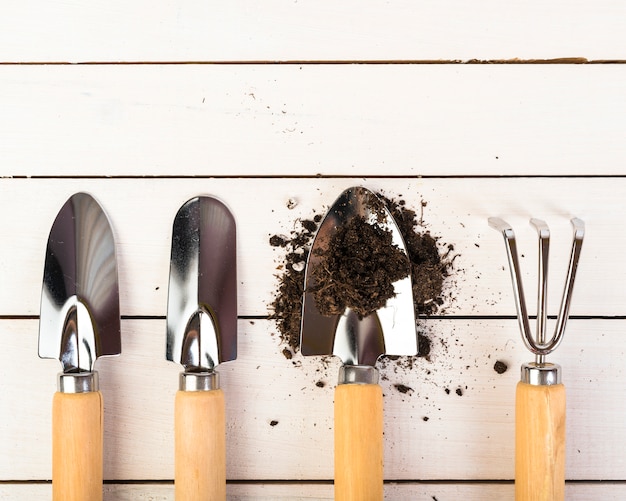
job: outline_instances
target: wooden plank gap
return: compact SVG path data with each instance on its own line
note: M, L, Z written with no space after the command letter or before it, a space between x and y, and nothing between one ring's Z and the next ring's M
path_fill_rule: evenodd
M239 65L243 66L286 65L418 65L552 65L612 64L626 64L626 59L588 59L584 57L559 57L543 59L539 58L523 59L514 58L508 59L472 59L466 60L454 59L450 60L428 59L389 59L319 60L234 60L212 61L195 60L181 61L158 60L152 61L82 61L78 62L58 61L0 61L0 66L141 66L186 65L211 65L220 66Z
M522 175L518 174L504 175L487 174L481 175L382 175L368 174L364 175L352 174L339 175L333 174L315 174L291 175L287 174L265 175L238 175L105 175L101 176L95 175L35 175L31 176L17 175L8 175L0 176L0 179L29 180L158 180L177 180L196 179L201 180L216 179L239 179L244 180L253 179L349 179L360 178L364 180L377 179L409 180L414 179L532 179L625 179L626 174L538 174Z

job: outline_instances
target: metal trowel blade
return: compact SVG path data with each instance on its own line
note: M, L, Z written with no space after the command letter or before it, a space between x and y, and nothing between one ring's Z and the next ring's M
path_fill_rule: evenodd
M237 293L236 270L236 227L233 215L221 201L211 197L196 197L184 204L176 214L173 226L167 318L166 359L183 365L186 371L212 370L219 363L236 359L237 353Z
M119 292L114 237L108 218L96 200L88 194L78 192L66 202L58 213L50 232L46 251L41 304L39 342L39 356L43 358L54 358L62 361L64 373L85 371L91 372L96 359L101 356L121 354Z

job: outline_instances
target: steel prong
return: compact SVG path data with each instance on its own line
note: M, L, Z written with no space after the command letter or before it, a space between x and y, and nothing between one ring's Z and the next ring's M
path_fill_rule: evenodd
M577 218L571 219L574 235L568 269L556 327L551 339L546 342L547 302L547 282L550 232L547 225L544 221L534 218L529 221L537 230L539 238L539 266L537 312L537 334L535 339L530 330L523 291L514 233L512 227L501 218L488 218L489 225L502 233L504 237L513 285L514 295L520 328L523 340L527 348L536 355L536 363L540 365L545 363L545 356L555 350L559 345L563 338L566 323L568 318L573 288L585 231L584 222Z
M524 343L529 350L533 352L532 340L533 342L523 287L521 272L518 258L516 241L514 232L511 226L501 218L492 217L487 220L491 227L499 231L503 235L509 264L511 278L513 286L514 299L516 307L518 322Z
M553 351L559 345L563 337L571 303L575 278L578 266L579 259L585 232L585 226L583 221L578 218L572 218L571 222L573 229L573 241L564 289L555 331L551 345Z
M529 223L536 229L539 239L538 262L538 272L537 319L536 341L538 345L544 345L546 342L547 316L548 269L549 255L550 231L546 222L536 218L532 218ZM535 361L540 364L545 362L545 355L538 354Z

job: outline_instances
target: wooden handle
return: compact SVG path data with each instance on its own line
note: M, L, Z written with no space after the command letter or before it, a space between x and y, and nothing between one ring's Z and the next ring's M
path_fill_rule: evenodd
M102 501L103 462L103 404L101 392L73 393L64 393L58 392L54 394L52 419L53 431L52 450L53 454L52 473L53 501Z
M335 501L379 501L383 499L383 403L381 386L372 384L339 384L335 391L334 421L335 429Z
M517 384L516 397L515 497L516 501L563 501L565 485L565 411L566 406L565 389L564 384L538 386L521 382Z
M205 391L178 391L176 395L175 409L175 501L224 501L226 497L225 412L224 394L221 389Z

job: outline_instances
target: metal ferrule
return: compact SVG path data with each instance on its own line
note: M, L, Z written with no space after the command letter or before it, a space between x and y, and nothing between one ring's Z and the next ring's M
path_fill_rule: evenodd
M360 365L342 365L339 370L338 384L377 384L379 379L379 372L375 367Z
M179 382L179 391L207 391L219 389L219 376L217 372L213 371L209 372L184 372L180 373Z
M556 385L561 383L561 365L550 363L540 363L532 362L521 365L521 382L537 386Z
M97 371L91 372L65 373L60 373L57 380L58 386L58 391L62 393L82 393L95 392L99 390L99 380Z

